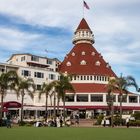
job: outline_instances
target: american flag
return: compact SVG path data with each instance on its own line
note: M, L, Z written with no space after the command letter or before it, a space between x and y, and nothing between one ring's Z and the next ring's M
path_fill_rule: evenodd
M83 4L86 9L90 9L86 2L84 1L83 0Z

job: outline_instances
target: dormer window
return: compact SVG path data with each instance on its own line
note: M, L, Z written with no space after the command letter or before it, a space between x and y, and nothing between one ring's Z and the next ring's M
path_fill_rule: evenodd
M79 63L82 65L86 65L86 61L84 60L83 60Z
M106 67L109 68L111 66L107 63Z
M86 53L84 51L80 54L85 55Z
M66 64L67 66L71 66L71 62L68 61Z
M95 65L98 66L102 65L101 64L100 61L96 61Z
M93 51L91 55L95 56L95 52L94 53Z
M73 51L72 56L75 56L75 53Z

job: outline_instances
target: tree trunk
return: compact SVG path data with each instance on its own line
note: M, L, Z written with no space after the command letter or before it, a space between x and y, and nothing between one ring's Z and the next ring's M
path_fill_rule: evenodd
M56 119L56 95L54 91L54 119Z
M45 121L47 121L48 115L48 95L46 93L46 98L45 111Z
M57 114L59 114L59 106L60 98L58 96L57 105Z
M66 114L65 107L65 96L64 94L63 103L63 111L64 123L65 123Z
M122 94L120 92L120 125L122 125Z
M4 99L3 94L2 92L1 97L1 102L0 115L0 120L2 120L3 114L3 97Z
M114 127L114 107L113 100L112 98L111 109L111 126Z
M24 94L25 93L21 94L21 120L20 118L22 124L23 121L24 111L23 112L24 99Z

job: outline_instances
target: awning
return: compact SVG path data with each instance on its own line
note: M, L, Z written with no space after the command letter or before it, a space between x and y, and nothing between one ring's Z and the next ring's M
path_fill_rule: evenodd
M3 103L3 107L10 108L21 108L21 104L19 102L13 101L8 101L10 102L5 102Z

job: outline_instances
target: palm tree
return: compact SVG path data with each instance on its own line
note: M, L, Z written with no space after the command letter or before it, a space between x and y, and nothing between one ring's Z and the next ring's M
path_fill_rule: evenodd
M114 126L113 121L114 123L114 104L113 106L114 102L114 94L113 93L115 89L116 79L114 78L112 79L110 79L108 83L107 88L108 96L107 94L108 98L107 103L111 111L110 115L111 113L111 126L113 127Z
M41 90L39 93L39 99L41 99L42 94L45 94L45 120L47 120L48 110L48 98L49 94L52 89L52 83L46 84L48 83L43 83Z
M69 75L60 74L60 80L58 81L56 81L55 87L57 94L57 98L60 99L61 98L63 102L63 116L64 114L63 118L64 116L64 122L65 120L66 113L65 110L65 103L66 91L70 91L75 92L73 87L71 83L70 84L71 79L71 76Z
M128 87L132 86L136 88L137 91L138 89L138 88L137 84L135 80L132 76L122 77L121 75L121 77L116 79L116 88L119 92L120 97L119 95L120 99L120 120L122 125L122 105L123 97L123 93L127 94L128 92Z
M17 76L18 78L16 71L10 71L6 73L2 73L0 76L0 88L1 102L0 115L0 119L2 119L2 117L3 103L4 97L6 96L8 88L9 89L10 89L14 88L15 84L17 81Z
M29 96L33 99L34 95L33 94L35 90L34 80L33 82L33 80L29 78L25 79L21 78L18 78L18 83L16 88L14 89L17 91L17 95L18 97L21 96L21 119L20 117L21 123L23 122L23 118L24 112L23 112L24 98L24 97L27 92Z
M112 91L115 90L117 90L119 92L120 102L120 120L121 122L120 123L122 124L122 108L123 94L126 93L124 94L130 93L128 91L128 87L132 86L136 88L137 92L138 91L138 87L136 82L134 78L131 76L124 77L120 76L122 77L117 78L119 77L116 78L113 85L112 86Z

